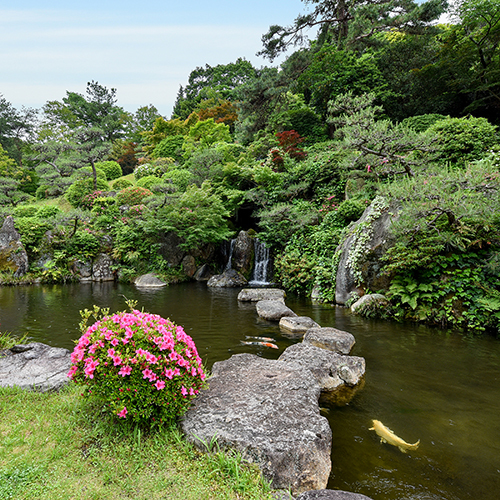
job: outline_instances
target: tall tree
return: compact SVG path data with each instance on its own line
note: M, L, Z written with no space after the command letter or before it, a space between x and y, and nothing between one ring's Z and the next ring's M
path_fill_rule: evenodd
M312 12L299 15L291 26L272 25L262 38L263 48L258 54L266 57L272 61L281 53L285 51L291 46L302 45L307 39L307 31L315 28L319 29L318 41L322 44L326 41L333 43L339 48L351 47L364 41L372 39L375 34L395 29L413 33L421 32L447 8L446 0L430 0L420 4L412 0L303 0L307 4L315 6Z
M256 70L251 63L239 57L236 62L225 65L218 65L213 67L207 64L205 67L198 67L190 73L188 84L184 87L181 86L174 106L173 117L177 117L185 119L192 113L202 100L214 98L225 99L231 101L235 101L235 90L240 86L255 76Z
M126 119L125 113L123 109L116 105L116 89L113 88L109 89L101 85L97 82L92 81L87 83L86 96L80 94L75 92L67 92L67 96L63 98L63 102L67 109L72 114L68 115L72 121L75 118L86 127L93 128L99 128L102 132L106 140L110 142L123 136Z

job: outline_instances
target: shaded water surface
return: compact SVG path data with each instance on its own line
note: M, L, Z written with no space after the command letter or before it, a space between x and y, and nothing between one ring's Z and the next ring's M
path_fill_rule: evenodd
M470 500L491 500L500 498L500 341L486 336L476 338L417 326L362 320L343 310L290 298L286 302L297 314L309 316L323 326L331 326L351 332L357 339L353 354L366 358L366 383L347 406L339 408L323 405L322 413L329 419L333 434L331 488L358 492L378 500ZM140 290L132 286L94 283L82 285L15 287L0 287L0 330L21 334L27 332L32 339L71 349L78 336L79 310L97 305L110 308L112 312L126 308L123 297L138 300L138 306L182 324L195 341L201 356L208 367L239 352L252 352L268 358L276 358L292 341L281 335L277 326L258 319L253 305L237 303L237 289L210 289L201 284L178 285L160 289ZM396 448L382 443L370 428L372 419L380 420L408 442L421 441L418 450L405 454ZM275 338L280 350L241 345L248 336L267 336Z

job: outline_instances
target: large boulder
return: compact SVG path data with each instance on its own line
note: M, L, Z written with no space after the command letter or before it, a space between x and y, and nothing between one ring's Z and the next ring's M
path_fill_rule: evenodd
M211 277L207 282L207 286L212 287L238 287L247 286L248 282L240 273L233 269L228 269L230 270L225 270L223 274L216 275Z
M285 291L281 289L273 288L245 288L240 291L238 295L238 301L243 302L257 302L263 300L271 300L280 301L284 303L285 297Z
M159 254L167 261L170 266L175 267L179 266L186 254L186 253L180 246L184 241L173 232L169 232L161 235L160 239L160 243Z
M96 258L93 263L92 270L92 281L102 282L107 281L115 281L115 274L112 268L114 262L108 254L100 253Z
M159 287L163 287L168 284L156 276L152 273L148 273L140 276L135 279L134 284L138 287L151 287L155 288Z
M198 268L193 276L194 280L199 281L208 281L214 274L210 265L208 264L204 264Z
M0 271L12 271L15 277L21 277L28 271L28 257L25 249L21 241L20 236L15 228L12 216L7 216L0 230Z
M289 347L280 355L279 360L298 367L302 367L311 371L315 377L323 392L330 392L335 391L345 385L352 387L360 383L365 373L365 362L364 358L352 356L344 356L334 352L316 347L312 345L302 342Z
M310 328L318 328L321 326L309 317L305 316L297 316L295 317L283 317L280 319L279 326L281 330L283 335L293 338L299 338L303 336Z
M373 312L380 311L386 308L389 304L389 302L384 295L375 293L373 294L367 294L363 296L354 303L351 307L351 311L355 314L363 315L369 312Z
M191 255L186 255L181 262L182 268L184 272L184 274L190 278L192 278L196 272L197 268L195 258Z
M296 367L281 361L263 359L251 354L238 354L225 361L214 363L207 390L201 392L181 421L181 428L189 440L203 450L204 444L216 440L221 447L229 447L240 451L245 458L258 464L265 478L271 482L273 488L291 489L293 494L326 487L330 471L331 431L327 420L319 414L318 400L320 392L319 386L309 370Z
M374 291L388 288L391 278L381 273L382 264L381 258L394 243L395 239L390 230L392 223L400 215L397 205L391 206L381 197L377 197L365 211L360 219L349 227L346 238L342 241L336 251L340 256L336 277L335 302L344 306L354 293L362 297L367 290Z
M240 231L235 241L234 242L231 259L231 268L236 270L248 279L250 276L252 270L254 258L254 244L253 240L246 231Z
M281 318L285 316L290 317L297 316L295 312L286 306L283 302L274 300L263 300L256 303L256 308L258 316L262 318L270 321L274 321L278 322Z
M304 336L303 342L313 345L320 348L346 355L350 353L355 343L355 339L353 335L347 332L331 327L320 327L309 329Z
M67 375L71 365L70 350L52 347L41 343L33 343L15 346L2 352L0 359L0 386L5 387L17 386L23 389L34 390L44 392L59 389L69 381Z
M326 489L322 490L310 491L300 494L295 500L371 500L370 498L364 495L356 493L349 492L338 490L331 490Z

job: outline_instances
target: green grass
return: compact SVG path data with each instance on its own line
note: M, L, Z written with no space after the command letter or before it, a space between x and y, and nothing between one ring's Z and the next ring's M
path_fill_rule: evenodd
M215 450L211 453L201 453L184 440L176 428L146 431L127 423L108 419L96 404L81 398L79 387L71 386L58 393L36 393L14 389L0 389L0 500L21 499L52 500L56 499L89 500L93 499L120 500L125 499L144 500L167 499L171 500L226 499L270 499L270 488L262 479L257 468L242 461L240 455Z
M21 337L17 337L8 332L0 332L0 350L4 349L8 349L14 346L19 344L23 344L28 342L27 338L27 334Z

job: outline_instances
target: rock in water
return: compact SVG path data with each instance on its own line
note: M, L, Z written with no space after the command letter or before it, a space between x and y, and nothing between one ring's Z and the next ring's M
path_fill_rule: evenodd
M44 392L59 389L69 381L67 375L71 365L70 351L66 349L51 347L41 343L31 343L24 345L18 345L4 351L4 356L0 358L0 386L5 387L17 386L23 389L34 390Z
M238 297L238 301L243 302L257 302L263 300L271 300L283 302L284 304L285 294L284 290L275 288L245 288L239 292Z
M331 432L328 422L319 412L318 402L320 388L310 371L280 361L263 359L251 354L233 355L229 360L214 364L208 388L199 395L181 421L181 426L188 439L202 449L215 438L220 446L237 449L248 459L257 463L274 489L291 488L293 495L312 489L320 489L326 486L330 472Z
M137 287L163 287L167 285L167 283L160 279L152 273L147 273L149 274L142 275L137 278L134 283Z
M279 321L283 317L294 317L298 315L293 311L280 301L274 300L264 300L257 302L256 307L258 316L264 319L271 321Z
M0 230L0 270L11 271L14 273L14 277L21 277L28 271L28 257L20 238L20 236L14 226L14 221L11 215L5 218L2 228Z
M238 272L232 269L227 270L222 274L213 276L207 281L207 286L212 287L239 287L244 286L248 284L247 280Z

